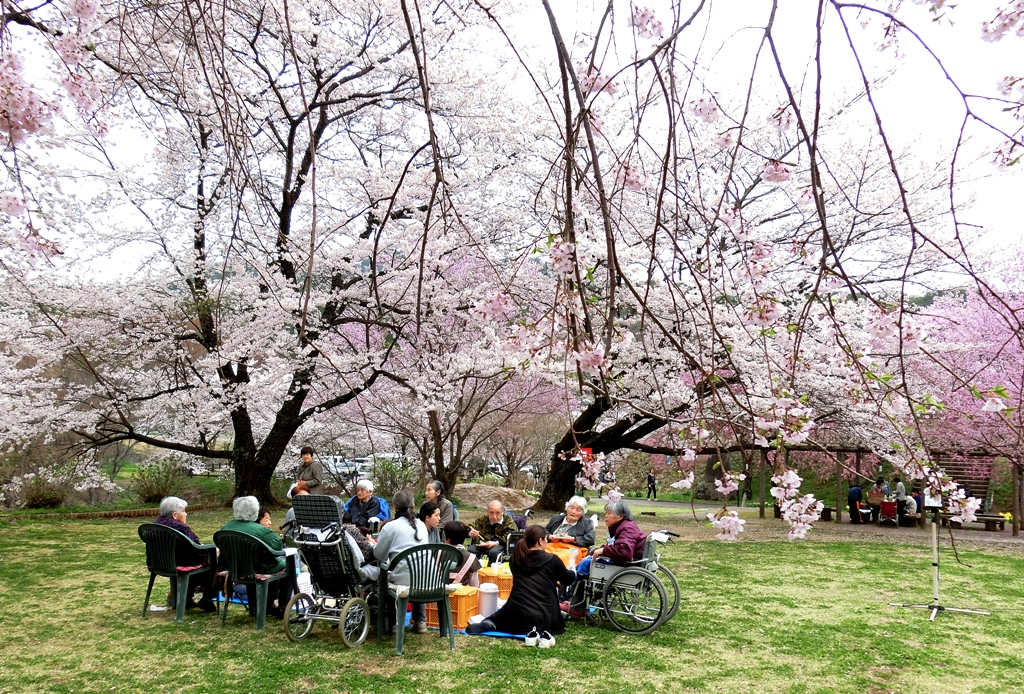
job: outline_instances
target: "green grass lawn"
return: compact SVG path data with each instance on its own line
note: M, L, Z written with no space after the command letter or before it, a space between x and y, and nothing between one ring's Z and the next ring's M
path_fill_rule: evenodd
M173 611L140 617L147 578L137 520L53 521L24 518L0 524L0 692L480 692L698 692L999 693L1019 691L1024 655L1020 593L1024 558L1017 543L981 550L961 549L964 566L943 555L943 603L992 611L991 617L942 614L931 624L925 611L889 607L889 601L930 601L930 553L927 546L852 540L795 542L755 540L723 545L714 540L676 542L664 557L679 579L684 598L678 616L650 636L636 637L574 623L551 650L527 649L518 642L459 636L455 653L446 650L436 633L406 636L405 657L395 657L393 641L378 645L372 637L358 649L345 649L335 632L317 625L303 642L290 643L276 620L260 635L243 609L233 610L224 629L216 616L189 610L184 624L173 623ZM206 542L228 517L227 510L190 513L192 526ZM157 594L166 594L167 580L158 578Z

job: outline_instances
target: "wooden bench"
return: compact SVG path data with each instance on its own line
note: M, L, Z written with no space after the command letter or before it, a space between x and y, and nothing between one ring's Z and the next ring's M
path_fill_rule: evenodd
M975 521L984 523L986 531L1003 531L1005 527L1006 518L997 514L977 514ZM942 526L946 526L947 521L952 529L962 529L962 523L953 520L949 518L947 513L943 513L941 517Z

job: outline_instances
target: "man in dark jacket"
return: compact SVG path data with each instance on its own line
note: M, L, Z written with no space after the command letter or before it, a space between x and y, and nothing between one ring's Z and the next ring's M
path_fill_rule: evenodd
M380 503L379 499L373 495L374 488L371 481L364 479L357 483L355 498L351 499L347 510L351 515L352 523L365 533L369 533L370 518L376 518L384 522L388 518L382 518Z

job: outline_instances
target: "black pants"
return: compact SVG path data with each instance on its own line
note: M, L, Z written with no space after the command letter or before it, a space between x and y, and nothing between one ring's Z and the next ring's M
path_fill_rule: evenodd
M647 498L650 499L653 492L654 499L657 500L657 490L655 484L648 484L647 493Z
M500 556L504 550L503 544L499 540L499 543L493 547L486 550L479 545L475 544L468 547L469 552L477 556L481 556L486 555L492 565L498 561Z

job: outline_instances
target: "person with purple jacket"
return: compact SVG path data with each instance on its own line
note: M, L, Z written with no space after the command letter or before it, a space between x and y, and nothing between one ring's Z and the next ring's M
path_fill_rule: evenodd
M153 522L181 532L196 544L201 544L198 537L187 524L187 501L177 497L165 497L160 504L160 516ZM209 572L205 574L191 576L189 580L189 596L187 604L188 608L198 607L207 612L213 612L217 609L213 602L217 595L217 591L214 585L215 573ZM209 555L193 552L189 554L176 557L180 566L201 566L207 563ZM198 605L193 601L192 594L195 590L202 590L203 596Z
M588 578L592 561L600 559L604 563L623 565L643 558L646 541L646 535L638 526L628 505L622 499L605 504L604 515L610 538L608 543L592 552L589 556L583 559L577 567L577 576ZM573 587L573 597L568 609L569 616L578 618L582 616L583 590L577 589L579 580Z

